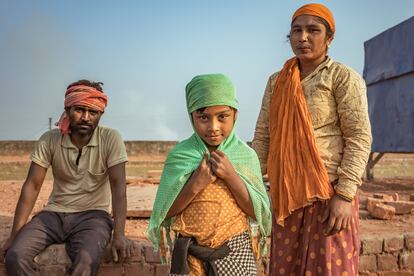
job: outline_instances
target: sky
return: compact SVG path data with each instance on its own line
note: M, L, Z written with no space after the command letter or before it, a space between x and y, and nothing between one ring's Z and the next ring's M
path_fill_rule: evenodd
M103 88L109 98L108 106L101 120L101 124L117 129L125 140L182 140L192 134L192 128L186 110L184 92L185 86L195 75L209 73L223 73L229 76L235 84L240 105L237 132L242 139L248 141L252 139L266 83L269 76L280 69L285 61L293 55L286 37L289 31L291 16L298 7L311 1L277 0L270 1L234 0L209 1L189 0L162 1L158 0L137 1L79 0L40 0L34 1L0 0L0 140L37 140L49 127L49 116L55 123L63 112L64 93L68 84L80 79L87 79L104 82ZM337 32L329 53L332 58L353 68L359 73L363 73L364 55L363 42L414 15L414 0L333 0L319 2L328 6L334 14Z

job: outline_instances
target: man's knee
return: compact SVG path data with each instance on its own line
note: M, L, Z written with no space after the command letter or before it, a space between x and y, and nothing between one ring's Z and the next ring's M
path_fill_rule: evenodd
M13 247L12 245L7 251L5 256L5 260L6 268L8 272L8 274L13 275L15 275L11 272L20 271L32 270L36 271L37 270L37 266L35 262L33 260L34 257L28 254L27 250L23 248Z

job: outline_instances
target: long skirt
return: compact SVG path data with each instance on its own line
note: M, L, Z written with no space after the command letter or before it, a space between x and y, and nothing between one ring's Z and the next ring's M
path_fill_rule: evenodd
M350 227L332 236L324 236L323 231L327 223L322 223L322 217L327 206L327 202L318 201L309 206L294 211L290 216L286 218L284 227L277 225L273 216L272 240L271 245L270 275L294 275L299 276L304 275L308 276L313 275L334 275L332 276L358 275L359 255L360 247L359 228L358 201L356 197L352 204L352 216Z

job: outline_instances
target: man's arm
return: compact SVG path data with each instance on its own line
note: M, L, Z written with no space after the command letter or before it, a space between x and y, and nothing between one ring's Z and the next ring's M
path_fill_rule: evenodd
M129 257L134 254L134 243L125 237L125 228L127 207L126 190L125 162L113 166L108 169L108 174L111 188L112 200L112 209L114 221L114 225L112 245L112 254L115 262L121 261L122 263L125 257ZM120 254L120 258L118 258L118 250Z
M36 164L37 163L32 162L29 169L28 175L22 187L19 199L17 203L13 223L12 230L9 237L4 244L0 250L0 258L10 246L20 229L25 225L32 210L37 199L47 171L47 169Z

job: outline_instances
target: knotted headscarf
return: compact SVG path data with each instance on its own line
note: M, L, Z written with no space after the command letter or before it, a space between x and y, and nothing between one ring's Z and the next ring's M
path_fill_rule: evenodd
M107 104L107 96L103 92L96 89L92 87L84 85L75 85L68 88L65 94L64 108L70 108L71 106L78 105L85 106L103 113ZM64 111L61 116L57 124L62 134L67 134L69 131L70 122L68 117L66 111Z
M167 213L182 189L191 175L199 166L206 152L209 152L206 145L195 131L192 136L176 145L169 154L165 163L148 228L147 233L148 237L154 244L155 248L159 249L161 237L161 227L169 228L171 224L171 219L166 219ZM270 234L271 226L271 222L270 203L263 184L259 161L255 152L235 134L235 125L231 133L220 145L218 149L226 154L239 176L245 184L250 196L253 206L257 223L261 236L262 253L264 253L266 245L265 237ZM196 110L200 108L218 105L226 105L238 109L238 105L233 84L227 77L221 74L208 74L194 77L186 87L186 92L187 108L189 115Z
M335 33L335 23L333 15L329 9L325 6L321 4L320 4L310 3L312 4L308 4L304 5L297 10L296 11L293 15L292 18L292 23L298 16L303 15L308 15L317 16L326 20L330 27L333 33Z

